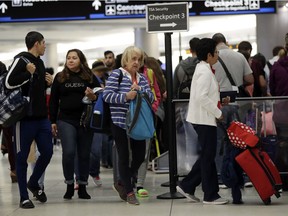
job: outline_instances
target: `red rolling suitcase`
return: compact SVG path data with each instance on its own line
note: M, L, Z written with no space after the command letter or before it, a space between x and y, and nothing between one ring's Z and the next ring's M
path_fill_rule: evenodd
M237 163L240 165L250 179L258 193L263 202L267 205L271 203L270 197L274 194L278 198L280 197L279 190L281 189L282 183L280 175L275 165L266 152L262 151L257 148L250 148L252 149L247 149L238 155L236 158Z

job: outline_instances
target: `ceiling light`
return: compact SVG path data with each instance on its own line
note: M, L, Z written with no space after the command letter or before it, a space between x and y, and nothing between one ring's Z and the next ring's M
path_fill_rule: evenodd
M288 1L285 5L285 7L287 7L288 9Z

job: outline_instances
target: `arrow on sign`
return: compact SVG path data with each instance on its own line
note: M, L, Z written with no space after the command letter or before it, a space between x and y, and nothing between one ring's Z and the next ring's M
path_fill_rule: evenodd
M175 27L177 24L173 22L174 23L170 23L160 24L160 27Z
M9 9L8 8L6 4L4 3L3 2L0 6L0 9L4 15L5 11L5 10Z
M96 11L100 9L98 8L102 5L101 4L100 0L95 0L92 4L92 5L95 9Z

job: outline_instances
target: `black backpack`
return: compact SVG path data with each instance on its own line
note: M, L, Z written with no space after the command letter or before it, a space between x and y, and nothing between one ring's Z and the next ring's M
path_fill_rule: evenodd
M192 79L194 74L195 70L196 67L199 62L200 61L196 58L194 58L190 67L185 70L183 69L185 73L181 82L179 86L178 85L177 94L177 98L180 99L189 99L190 97L190 91ZM178 69L181 65L179 63Z

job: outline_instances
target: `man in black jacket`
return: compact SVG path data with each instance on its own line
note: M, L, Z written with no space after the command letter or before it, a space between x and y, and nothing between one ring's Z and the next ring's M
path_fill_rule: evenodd
M33 31L26 34L25 41L28 52L22 52L15 56L14 60L8 72L5 83L6 87L12 89L21 85L23 95L30 97L27 115L15 124L14 131L15 138L14 140L16 152L16 167L20 196L20 208L34 208L34 205L29 198L27 188L31 191L36 198L42 203L47 201L47 198L44 192L39 186L38 181L49 163L53 153L51 125L48 119L48 115L46 103L46 87L51 85L53 77L49 74L45 72L45 67L43 62L40 57L44 55L45 49L46 47L44 38L42 34L38 32ZM34 139L36 141L38 150L40 154L28 183L27 182L27 159L30 149L31 144Z

